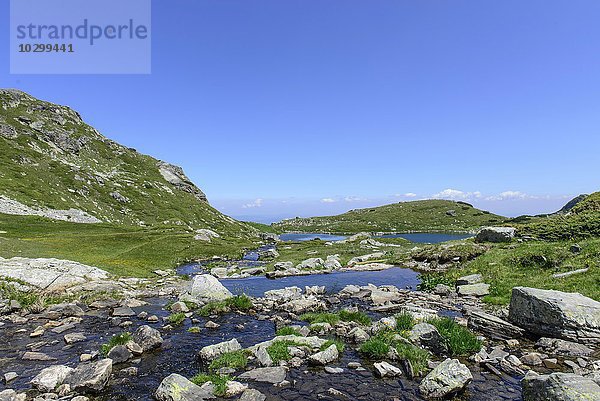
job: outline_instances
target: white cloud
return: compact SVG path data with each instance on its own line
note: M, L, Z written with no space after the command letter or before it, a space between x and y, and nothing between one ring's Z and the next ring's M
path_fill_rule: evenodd
M403 194L403 196L409 198L413 198L417 196L417 194L415 193L410 192Z
M344 199L344 201L348 202L352 202L365 201L366 199L355 196L346 196Z
M442 191L433 195L432 194L432 198L437 199L461 200L467 200L482 197L481 192L477 191L471 192L466 192L454 189L446 189Z
M526 199L533 199L537 197L530 195L529 195L519 191L505 191L497 195L493 195L486 198L486 200L493 201L505 200Z
M325 198L321 199L321 202L324 203L332 203L336 202L336 200L332 198Z
M242 205L242 208L255 208L262 207L263 203L263 199L259 198L253 201L253 202Z

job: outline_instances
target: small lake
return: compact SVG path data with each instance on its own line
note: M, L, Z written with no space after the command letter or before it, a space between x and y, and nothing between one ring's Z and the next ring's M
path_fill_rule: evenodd
M440 233L432 233L411 233L389 234L373 237L376 238L402 238L415 243L423 243L434 244L454 240L460 240L472 237L472 234ZM308 241L318 239L325 241L338 241L346 239L347 236L327 234L317 233L287 233L279 235L282 241Z
M416 243L423 243L434 244L449 241L456 240L460 240L468 238L473 237L473 234L440 233L402 233L398 234L387 234L376 237L379 238L402 238L410 241Z
M311 275L286 277L275 279L268 279L263 276L255 276L242 279L220 279L221 283L230 290L234 294L244 293L251 296L258 297L263 296L265 291L293 286L297 286L304 289L304 286L312 286L314 285L325 286L328 292L332 292L339 291L347 285L354 285L363 286L368 284L372 284L377 286L384 285L393 285L401 289L406 288L416 289L416 286L419 284L418 273L412 270L405 268L390 268L390 269L379 271L361 271L335 272L327 274L316 274Z
M283 241L308 241L318 239L325 241L338 241L343 240L347 238L347 236L336 235L317 233L285 233L278 236Z

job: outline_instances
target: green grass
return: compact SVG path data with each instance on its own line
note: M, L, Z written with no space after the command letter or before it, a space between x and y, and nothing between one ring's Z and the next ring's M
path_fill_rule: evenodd
M385 358L388 354L390 350L390 346L389 342L383 337L378 335L371 338L362 344L359 349L359 352L372 359L380 359Z
M227 384L230 380L232 380L230 376L226 375L210 374L199 373L190 379L190 381L199 386L211 381L215 387L214 395L221 397L225 395Z
M194 334L199 334L201 332L201 328L196 326L195 326L188 328L187 332Z
M240 350L223 354L219 357L211 362L209 366L209 371L216 371L222 368L242 369L246 367L248 363L248 352L244 350Z
M370 317L366 313L359 311L354 312L350 312L345 310L341 310L338 314L341 321L348 322L355 322L361 325L366 326L371 325L372 321Z
M416 323L414 318L411 313L405 312L401 312L403 313L396 314L395 317L397 323L396 324L396 330L400 332L405 331L413 329L412 328L415 324Z
M17 216L0 214L0 230L7 233L0 233L0 256L7 258L18 256L37 258L54 258L72 260L104 269L117 276L144 277L156 277L152 272L158 268L173 268L187 261L198 259L209 258L215 255L237 258L241 257L242 248L254 246L248 241L241 239L215 239L210 243L193 240L194 234L179 227L165 228L145 228L107 224L80 224L58 221L32 216Z
M292 327L288 326L284 327L280 327L276 332L276 336L282 336L291 335L298 336L302 336L298 330Z
M427 372L428 368L429 352L413 345L402 342L398 342L395 347L400 359L408 360L410 362L415 376L419 376Z
M335 345L337 349L338 353L342 354L345 348L345 343L342 341L338 339L329 339L320 347L320 351L323 351L330 347L331 345Z
M445 340L451 355L454 356L468 355L477 352L481 349L482 343L475 335L466 328L460 325L451 318L444 317L427 320L428 322L436 327Z
M186 317L185 313L181 312L177 313L175 313L168 316L167 321L172 325L177 326L182 325L186 318Z
M340 321L349 322L355 322L362 325L367 326L371 324L371 318L363 312L351 312L343 310L336 313L308 313L302 314L299 318L312 324L319 323L328 323L332 325L332 326L336 324Z
M342 215L305 218L299 218L284 220L273 225L277 230L284 231L318 232L331 233L355 233L363 231L372 232L440 231L468 231L482 226L497 225L503 222L506 218L479 210L466 203L443 200L423 200L421 201L402 202L373 208L352 210ZM446 213L453 210L455 213Z
M490 295L483 298L485 302L501 305L509 304L512 288L516 286L522 286L545 289L551 289L568 292L578 292L600 302L600 238L594 238L577 241L582 247L581 253L573 253L568 250L574 241L556 241L550 242L536 241L520 243L496 245L486 253L470 262L460 269L452 269L445 274L449 279L454 280L461 276L477 273L482 275L486 283L490 284ZM552 274L565 272L588 267L588 272L563 278L554 278Z
M234 296L222 301L216 301L210 302L203 306L198 310L198 314L205 317L207 316L216 315L229 312L232 310L242 311L246 311L252 308L253 306L252 300L247 295L243 294Z
M102 345L100 349L100 353L104 356L108 355L109 352L115 347L119 345L124 345L133 339L130 332L124 332L119 334L112 336L108 342Z
M281 361L289 361L292 357L289 352L288 347L299 346L303 345L293 341L285 340L276 340L269 346L268 346L266 350L275 365L276 365Z

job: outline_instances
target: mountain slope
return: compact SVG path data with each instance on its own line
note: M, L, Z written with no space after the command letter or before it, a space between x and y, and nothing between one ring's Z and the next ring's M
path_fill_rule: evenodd
M522 223L518 228L518 232L522 235L526 235L545 240L563 240L592 237L596 237L600 236L600 192L596 192L589 195L581 195L569 202L558 212L550 215L516 219L515 220Z
M14 214L34 214L60 220L79 222L99 222L128 225L162 227L179 226L191 229L208 228L222 235L239 235L254 234L255 230L222 214L210 206L203 192L188 179L180 168L139 153L102 136L99 132L84 122L78 113L66 107L39 100L21 91L8 89L0 92L0 212Z
M502 223L506 218L477 209L467 203L444 200L422 200L420 201L403 202L372 208L352 210L341 215L333 216L288 219L272 225L281 231L320 232L339 233L354 233L362 231L379 232L434 231L468 231L476 229L482 226L498 224Z

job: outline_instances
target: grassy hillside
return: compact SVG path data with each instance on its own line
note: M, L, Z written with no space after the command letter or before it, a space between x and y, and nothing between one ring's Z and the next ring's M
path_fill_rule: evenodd
M201 190L188 179L180 168L168 164L111 141L90 126L84 123L79 114L69 108L38 100L20 91L14 90L0 90L0 195L30 207L56 210L78 209L106 223L154 227L172 227L209 228L223 235L237 236L254 234L255 230L222 214L210 206Z
M209 258L215 255L234 257L240 257L243 247L253 248L257 245L243 238L213 238L211 242L197 241L193 239L195 233L180 227L166 227L145 228L132 226L108 224L80 224L54 220L33 216L17 216L0 214L0 256L7 258L16 256L27 257L51 257L71 260L102 268L118 276L145 277L152 276L154 270L175 267L184 262L198 258Z
M504 217L496 215L477 209L466 203L443 200L424 200L420 201L403 202L372 208L352 210L341 215L333 216L287 219L273 225L279 231L319 232L328 233L354 233L363 231L374 232L442 231L469 231L488 225L498 225L505 221Z
M584 198L567 211L544 216L515 219L515 223L520 223L517 227L520 235L527 235L544 240L565 240L583 238L596 237L600 236L600 192L596 192Z

